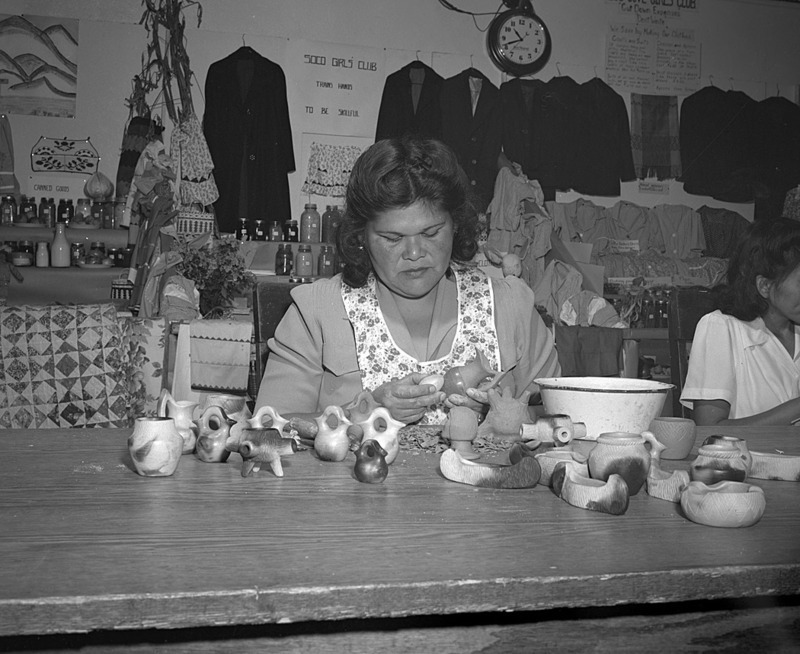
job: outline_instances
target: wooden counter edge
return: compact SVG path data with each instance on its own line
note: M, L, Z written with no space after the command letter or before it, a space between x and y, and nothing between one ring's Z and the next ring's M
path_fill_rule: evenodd
M7 599L0 601L0 636L81 633L97 630L173 629L199 627L268 624L472 613L533 611L558 608L575 608L654 604L724 599L776 597L800 595L800 568L799 564L760 566L726 566L605 575L453 580L412 583L303 587L249 588L226 591L151 594Z

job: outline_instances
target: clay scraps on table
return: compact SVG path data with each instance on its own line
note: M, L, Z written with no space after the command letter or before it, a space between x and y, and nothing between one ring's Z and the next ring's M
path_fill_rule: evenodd
M450 444L442 435L442 426L436 425L408 425L400 429L399 435L400 449L407 451L417 451L431 453L440 453L450 448ZM472 444L475 451L486 453L507 451L514 442L486 437L476 437Z

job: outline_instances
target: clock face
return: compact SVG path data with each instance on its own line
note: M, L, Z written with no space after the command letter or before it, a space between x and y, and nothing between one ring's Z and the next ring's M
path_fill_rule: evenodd
M547 46L548 36L543 26L535 17L524 15L515 15L508 18L501 24L498 34L498 52L509 61L521 66L535 63L544 53Z
M550 35L544 23L531 11L517 9L505 12L496 17L487 31L487 48L491 59L501 70L519 76L534 73L541 69L548 60L551 49Z

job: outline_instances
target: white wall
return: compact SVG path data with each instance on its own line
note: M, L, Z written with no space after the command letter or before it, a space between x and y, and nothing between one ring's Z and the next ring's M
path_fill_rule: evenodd
M447 10L435 0L202 0L203 16L201 28L196 30L192 7L187 12L187 38L192 67L197 77L194 98L198 115L203 111L202 91L208 65L239 48L243 35L250 46L280 64L285 39L302 39L385 48L392 53L392 62L408 62L418 54L424 62L446 62L449 70L436 69L446 77L474 64L498 84L505 80L486 56L484 38L490 15L473 18ZM10 115L14 144L17 175L24 187L30 174L30 150L40 136L89 138L101 154L101 170L113 180L116 175L119 150L127 116L124 100L129 95L131 77L138 72L147 34L138 23L143 10L140 0L3 0L0 13L58 16L80 19L79 92L76 118L66 119ZM758 100L778 92L796 101L800 79L800 4L767 0L696 0L697 11L683 13L680 25L694 30L702 48L702 83L744 91ZM549 64L537 75L544 80L559 74L572 76L579 82L604 73L605 39L609 23L631 21L619 12L620 3L607 0L536 0L533 7L549 26L554 44ZM451 0L454 5L470 12L494 12L500 0ZM300 215L300 171L290 177L296 214ZM685 199L677 188L675 198ZM301 139L295 135L296 151ZM658 0L637 0L649 4Z

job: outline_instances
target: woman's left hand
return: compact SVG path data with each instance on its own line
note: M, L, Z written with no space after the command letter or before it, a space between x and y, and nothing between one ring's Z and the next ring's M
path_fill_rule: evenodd
M488 402L488 392L477 388L470 388L466 390L466 395L454 393L449 395L445 400L445 405L451 408L457 406L464 406L469 408L479 414L485 413Z
M374 399L380 404L389 410L393 418L407 424L414 423L421 419L429 408L444 401L444 393L435 390L434 385L418 383L428 375L417 373L413 373L398 380L393 380L378 387L372 393Z

